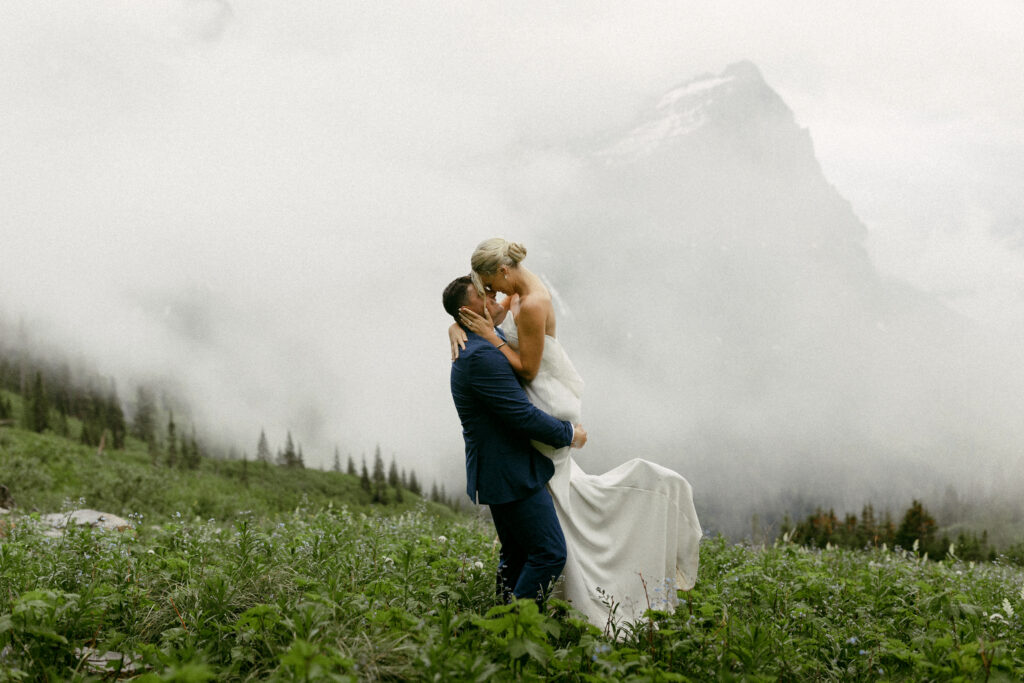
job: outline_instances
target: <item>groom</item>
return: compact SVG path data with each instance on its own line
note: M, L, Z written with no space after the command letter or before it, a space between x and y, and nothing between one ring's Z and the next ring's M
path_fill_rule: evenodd
M488 505L501 545L499 569L499 590L504 598L532 598L542 600L550 584L561 573L566 557L565 541L546 484L554 472L553 462L531 446L531 439L559 448L571 445L578 448L586 444L587 434L581 426L558 420L539 410L531 403L501 350L467 329L466 346L451 367L451 391L463 428L466 455L467 493L476 503ZM506 312L495 300L493 294L485 296L478 292L469 276L462 276L449 284L442 295L445 311L459 323L459 308L465 307L482 316L489 313L495 324L500 323Z

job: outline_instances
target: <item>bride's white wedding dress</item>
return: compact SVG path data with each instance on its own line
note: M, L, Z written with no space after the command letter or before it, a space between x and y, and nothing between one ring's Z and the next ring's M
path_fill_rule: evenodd
M568 601L598 627L605 628L610 622L637 621L648 608L672 611L677 605L676 589L690 590L696 581L701 530L693 503L691 486L680 474L649 461L633 459L601 475L586 474L575 462L568 448L557 449L534 441L534 446L553 460L556 470L548 485L566 541L567 559L556 595ZM557 338L546 336L539 373L524 387L533 404L559 419L580 423L583 382ZM518 335L511 313L501 325L510 346L518 347ZM613 614L609 606L617 605Z

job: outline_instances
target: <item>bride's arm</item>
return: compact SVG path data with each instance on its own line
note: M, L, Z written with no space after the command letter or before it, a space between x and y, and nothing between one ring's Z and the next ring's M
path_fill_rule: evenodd
M517 375L525 381L530 381L535 378L539 370L544 346L544 335L546 311L541 303L530 302L521 305L516 324L518 329L519 343L518 351L512 348L497 335L489 318L484 318L469 310L460 311L463 325L493 344L503 353Z
M465 351L466 342L468 338L464 329L455 322L448 328L448 334L451 348L452 362L458 359L460 349Z

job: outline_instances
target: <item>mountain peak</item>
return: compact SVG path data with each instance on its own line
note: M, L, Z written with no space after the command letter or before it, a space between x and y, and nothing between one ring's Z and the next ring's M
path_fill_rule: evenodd
M752 62L746 60L742 60L727 66L722 75L727 76L742 81L754 83L764 84L764 78L759 68Z
M721 74L706 74L687 80L663 94L652 109L636 124L597 154L608 162L636 160L647 156L677 139L685 137L703 127L710 121L720 118L750 120L758 117L757 111L788 114L788 108L765 82L759 68L749 60L730 64Z

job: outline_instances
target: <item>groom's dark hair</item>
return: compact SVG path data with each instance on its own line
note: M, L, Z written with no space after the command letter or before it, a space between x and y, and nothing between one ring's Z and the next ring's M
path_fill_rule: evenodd
M459 308L463 306L467 302L468 296L468 287L473 286L472 278L468 275L454 279L445 289L443 295L443 304L445 311L455 319L456 323L460 323L459 314Z

